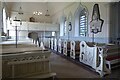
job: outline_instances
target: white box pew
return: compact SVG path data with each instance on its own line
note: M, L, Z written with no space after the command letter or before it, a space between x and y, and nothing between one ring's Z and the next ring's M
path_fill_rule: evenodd
M94 69L94 70L100 74L100 76L103 76L104 75L104 71L108 72L109 70L105 67L104 56L103 58L104 52L103 54L104 50L100 47L98 47L91 42L89 42L81 41L80 46L80 59L79 57L80 61L81 62L89 66Z
M3 78L20 78L25 77L32 76L40 74L46 74L51 72L50 70L50 66L49 59L51 52L49 51L42 51L38 50L36 51L29 51L14 53L9 53L9 54L7 53L2 55L2 71L3 69L2 74Z
M51 50L51 39L49 37L49 47Z
M112 70L110 69L118 66L120 66L119 64L120 62L120 45L107 45L106 47L105 45L106 55L107 55L106 58L106 64L108 64L108 67L110 71ZM116 64L118 65L112 66L113 63L113 65Z
M64 40L63 45L63 54L67 56L70 56L70 50L71 46L70 45L70 41Z
M80 62L81 62L92 67L94 69L96 69L97 61L96 63L97 55L97 47L91 44L86 43L88 42L82 41L80 43L80 54L79 58Z
M106 59L109 65L109 69L111 69L111 64L114 64L120 62L120 45L108 45L105 47L107 55Z
M71 41L70 43L71 47L70 52L70 57L74 59L75 59L79 58L80 50L80 41Z
M63 52L63 40L59 39L58 40L58 52L61 53Z
M119 54L120 50L120 46L116 46L114 45L110 46L103 44L99 44L97 43L93 44L89 42L90 43L83 41L81 41L80 46L80 62L81 62L87 65L92 67L94 69L99 73L101 77L107 74L110 74L111 72L111 64L115 64L120 62L120 56ZM107 66L108 64L108 68Z
M54 38L51 38L51 49L54 50Z
M58 43L58 41L55 37L54 42L54 50L57 51Z
M36 45L34 44L27 44L19 43L18 45L17 43L17 48L21 48L32 47L36 47ZM12 48L16 48L16 44L0 44L2 47L2 49Z
M119 62L120 64L120 46L116 45L109 45L107 44L103 46L97 46L99 50L99 54L97 55L101 58L98 58L98 63L100 64L96 65L99 67L96 68L96 72L97 72L102 76L107 75L105 74L110 74L111 72L111 68L117 67L120 66ZM100 51L101 48L101 53ZM114 65L116 66L111 66Z

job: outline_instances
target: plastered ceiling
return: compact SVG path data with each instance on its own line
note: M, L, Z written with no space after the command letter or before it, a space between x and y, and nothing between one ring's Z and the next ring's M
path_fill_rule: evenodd
M8 10L10 13L14 12L18 12L21 5L23 13L29 14L33 14L34 11L39 11L43 13L42 15L45 15L47 8L49 11L49 13L51 16L56 14L58 12L64 10L64 8L65 8L70 5L74 3L72 2L5 2L6 5Z

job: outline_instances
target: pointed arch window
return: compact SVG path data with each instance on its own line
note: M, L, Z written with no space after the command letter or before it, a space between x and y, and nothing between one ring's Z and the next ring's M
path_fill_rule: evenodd
M64 24L64 36L67 35L67 21L65 17Z
M80 12L79 19L79 36L81 36L85 37L87 34L88 29L87 31L88 23L88 18L86 9L85 8Z
M3 9L3 29L4 33L7 33L7 23L6 16L7 18L6 14L6 11L4 7Z

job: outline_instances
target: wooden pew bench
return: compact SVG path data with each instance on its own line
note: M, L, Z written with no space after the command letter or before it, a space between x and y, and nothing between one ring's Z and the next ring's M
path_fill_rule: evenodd
M96 72L98 72L100 75L102 77L107 74L110 74L111 73L111 69L116 67L120 66L119 62L120 64L120 46L116 45L112 45L102 44L98 43L100 44L96 44L97 49L98 47L97 55L97 59L96 57L97 61Z
M58 42L58 51L59 53L63 53L63 49L64 43L63 45L63 40L59 39Z
M3 44L2 47L3 45L2 50L2 54L0 54L0 55L2 58L2 78L22 78L31 77L31 76L33 77L37 75L39 75L39 78L42 74L42 76L45 75L49 75L47 74L51 75L52 74L50 68L50 64L49 59L51 52L47 50L43 50L40 48L33 45L25 44L18 44L18 48L14 48L15 46L15 44Z
M26 78L24 77L34 76L39 74L39 75L43 74L47 74L51 73L50 68L50 64L49 60L51 52L49 51L26 51L28 52L17 53L11 54L7 55L9 54L2 55L3 60L1 61L3 61L2 64L3 67L2 68L3 72L2 70L3 75L2 73L3 78L11 78L9 77L16 78L24 78L22 77Z
M51 39L49 37L49 47L51 50Z
M71 46L70 53L70 57L74 59L79 59L80 49L80 41L71 41Z
M63 54L67 56L70 56L70 50L71 48L70 41L64 40L63 47Z
M54 50L57 51L58 43L58 41L55 37L54 42Z
M97 73L99 73L102 78L105 74L109 74L110 72L108 68L107 69L106 65L105 61L106 63L106 58L104 57L105 55L105 49L103 48L103 44L99 44L90 42L81 41L80 46L80 59L79 57L80 61L80 62L84 63L84 64L89 66L94 69Z
M106 48L106 54L107 52L106 60L106 64L108 64L108 67L111 72L111 69L119 66L120 66L120 46L116 45L114 45L108 46L108 45L104 48ZM116 64L116 65L115 66L115 64Z
M80 44L80 52L79 61L93 68L94 69L96 69L97 61L97 49L96 45L95 47L93 43L89 42L81 41Z
M21 48L32 47L36 47L36 45L34 44L24 44L20 43L22 44L17 44L17 48ZM2 47L2 49L12 48L16 48L16 45L14 44L0 44Z
M51 40L51 49L54 50L54 38L51 38L50 42Z

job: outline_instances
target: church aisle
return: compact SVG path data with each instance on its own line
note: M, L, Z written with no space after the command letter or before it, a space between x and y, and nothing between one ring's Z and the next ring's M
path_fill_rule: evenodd
M52 53L50 59L52 72L55 72L57 74L57 78L99 78L99 76L96 72L96 74L93 72L89 72L91 71L86 70L83 68L69 61L58 55L54 53Z
M96 78L94 79L98 78L97 79L101 77L96 73L95 72L90 70L91 69L84 68L84 66L80 65L80 66L68 60L63 57L60 57L62 56L55 54L57 53L52 53L50 58L51 68L52 72L55 72L57 76L57 78ZM120 68L118 67L119 68L112 69L112 73L109 75L104 76L104 78L110 79L108 78L117 79L118 79L120 74Z

